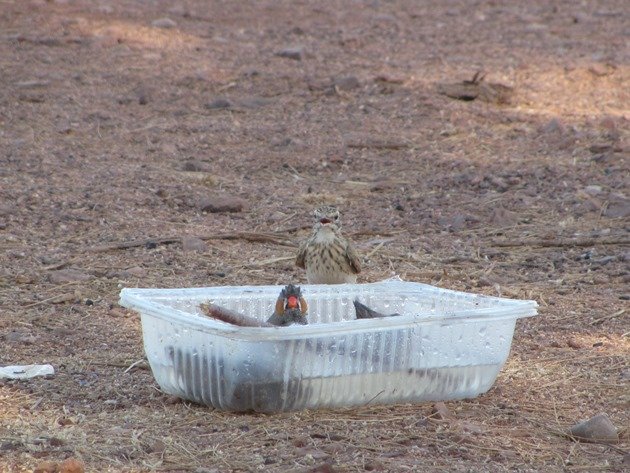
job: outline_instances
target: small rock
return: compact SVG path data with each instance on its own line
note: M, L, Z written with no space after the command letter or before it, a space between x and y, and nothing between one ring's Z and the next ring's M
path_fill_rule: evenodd
M546 123L540 130L544 133L562 133L564 130L564 128L560 121L556 118L553 118L553 119Z
M594 143L596 144L592 144L589 148L589 151L593 153L594 154L604 153L612 150L613 149L613 145L608 143Z
M385 471L386 469L385 465L381 462L377 460L371 460L365 463L363 468L367 471Z
M183 170L189 172L210 172L210 165L201 161L191 159L187 161L183 165Z
M456 232L463 229L466 226L467 216L463 214L454 214L456 215L439 217L437 223L441 226L453 232Z
M614 72L614 68L606 64L596 63L589 67L589 72L598 77L601 77L609 75L613 73Z
M177 26L177 23L173 20L169 18L165 17L166 18L162 18L154 20L151 24L153 27L166 29L173 28Z
M584 344L582 342L575 338L572 338L567 341L567 345L572 348L575 349L580 349L584 348Z
M63 284L71 282L81 282L91 280L92 276L78 270L72 269L63 269L61 270L53 271L49 277L50 282L57 284Z
M602 193L603 190L601 186L597 185L589 185L584 188L584 191L588 194L592 196L595 196Z
M248 97L244 98L238 102L238 106L239 105L244 108L253 109L260 108L274 103L274 100L270 98L252 96L254 97Z
M318 449L310 447L299 447L301 448L296 448L295 452L298 456L303 457L309 456L316 460L322 460L330 457L330 454Z
M197 203L200 210L212 213L237 212L241 212L247 203L242 199L237 197L227 196L213 196L211 197L204 197Z
M128 275L130 275L136 277L144 277L146 274L146 270L143 268L139 266L134 266L123 271Z
M83 462L71 457L63 461L59 466L59 473L85 473L85 468Z
M162 440L158 439L156 441L151 444L148 448L148 453L163 453L166 449L166 445Z
M626 218L630 216L630 199L619 196L614 195L609 197L609 202L604 212L604 215L611 218Z
M518 220L518 215L514 212L508 210L503 207L497 207L493 209L493 210L489 220L494 225L500 227L504 227L514 225Z
M30 345L34 344L38 339L32 334L18 331L10 331L3 336L4 340L8 342L14 342L19 343L25 345Z
M617 130L617 126L614 118L610 116L608 116L603 118L600 122L600 127L601 127L611 132L616 132Z
M592 260L592 264L598 266L602 266L606 265L611 262L616 260L618 258L615 256L606 256L601 258L595 259Z
M210 109L225 109L232 108L233 104L229 99L225 98L217 98L212 101L206 104L205 103L205 108Z
M587 420L577 424L570 428L569 433L571 436L578 440L588 442L596 442L617 443L619 440L617 430L609 418L605 413L601 413Z
M287 58L295 60L302 60L304 56L304 47L300 46L296 46L298 47L293 47L285 48L277 52L276 51L276 56Z
M182 237L182 247L184 252L204 252L207 250L207 246L205 242L199 238L193 237Z
M335 473L339 470L334 469L332 465L328 463L323 463L325 464L318 465L311 468L306 471L309 473Z
M38 464L33 471L33 473L59 473L59 464L56 462L49 461L45 461Z
M139 105L146 105L150 100L150 95L151 95L149 90L145 88L139 88L136 92L137 97Z
M334 80L334 86L339 90L344 91L348 91L353 90L359 87L360 83L356 76L347 76L345 77L339 77Z

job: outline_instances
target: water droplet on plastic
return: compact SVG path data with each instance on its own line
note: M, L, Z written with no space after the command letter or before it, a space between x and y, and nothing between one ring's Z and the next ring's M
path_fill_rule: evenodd
M486 335L486 327L484 326L482 327L481 327L479 331L479 335L483 337Z

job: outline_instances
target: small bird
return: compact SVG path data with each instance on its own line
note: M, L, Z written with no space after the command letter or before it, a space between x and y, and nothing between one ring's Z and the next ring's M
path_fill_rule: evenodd
M301 288L292 284L288 284L281 292L276 302L274 313L267 321L267 323L278 326L288 326L294 324L306 325L308 323L306 318L308 307L306 302L301 293Z
M356 299L353 301L354 305L357 319L377 318L381 318L393 316L398 316L401 314L395 313L387 315L380 313L371 309L357 300Z
M340 213L336 207L326 205L316 208L313 213L316 221L311 236L301 244L297 254L296 265L301 268L306 269L308 284L333 284L356 283L357 275L361 270L361 263L358 255L352 243L341 235Z

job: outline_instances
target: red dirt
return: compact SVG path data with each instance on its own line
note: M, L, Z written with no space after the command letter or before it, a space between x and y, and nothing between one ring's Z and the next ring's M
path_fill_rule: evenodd
M626 1L556 2L306 2L98 1L0 1L0 364L52 363L55 376L24 381L0 380L0 471L29 472L39 464L75 457L90 471L550 471L623 471L629 460L630 347L628 313L630 203L628 189L630 75ZM429 404L302 412L278 415L236 415L178 401L161 393L145 363L126 369L144 357L139 317L117 305L120 288L303 283L305 274L291 263L296 244L307 235L312 205L324 202L340 206L345 228L363 255L362 282L398 276L458 290L538 300L540 316L519 321L510 358L490 392L474 400L445 403L452 418L435 419ZM508 103L456 100L440 93L440 84L469 80L482 69L488 81L514 88ZM569 426L603 411L621 432L617 446L576 443L562 435ZM200 242L180 239L230 233L237 239L206 239L206 251L194 251ZM148 244L106 250L134 239ZM256 242L242 232L268 235ZM276 54L288 48L296 60Z

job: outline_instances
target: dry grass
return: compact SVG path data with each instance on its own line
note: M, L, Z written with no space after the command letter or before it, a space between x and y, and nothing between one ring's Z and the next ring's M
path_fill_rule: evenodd
M41 461L78 457L93 472L315 471L326 464L336 471L623 471L630 446L627 212L629 72L624 55L624 1L485 4L395 1L353 5L332 1L318 6L264 1L245 6L239 2L74 2L0 2L0 261L0 364L52 363L57 371L51 379L0 382L0 471L29 472ZM431 403L261 415L222 412L180 401L161 393L145 363L138 316L116 305L121 287L180 287L301 282L305 276L291 263L296 244L308 234L310 206L332 202L342 207L345 228L364 256L363 281L375 281L392 275L454 289L539 301L540 316L518 321L512 352L491 391L475 399L447 403L449 419L434 414ZM508 105L452 100L438 94L436 83L466 80L479 70L487 71L487 80L513 86L516 94ZM569 425L605 411L619 429L620 443L613 445L577 443L564 435ZM207 215L194 204L211 193L246 198L245 212ZM51 274L72 267L91 279L53 284ZM184 252L180 243L185 235L205 238L207 252ZM301 62L274 56L274 52L297 43L306 47ZM169 15L178 23L173 29L155 29L150 22ZM334 79L354 75L360 86L341 91ZM224 96L240 106L214 110L205 105ZM204 172L191 172L182 165L190 160L204 164Z

